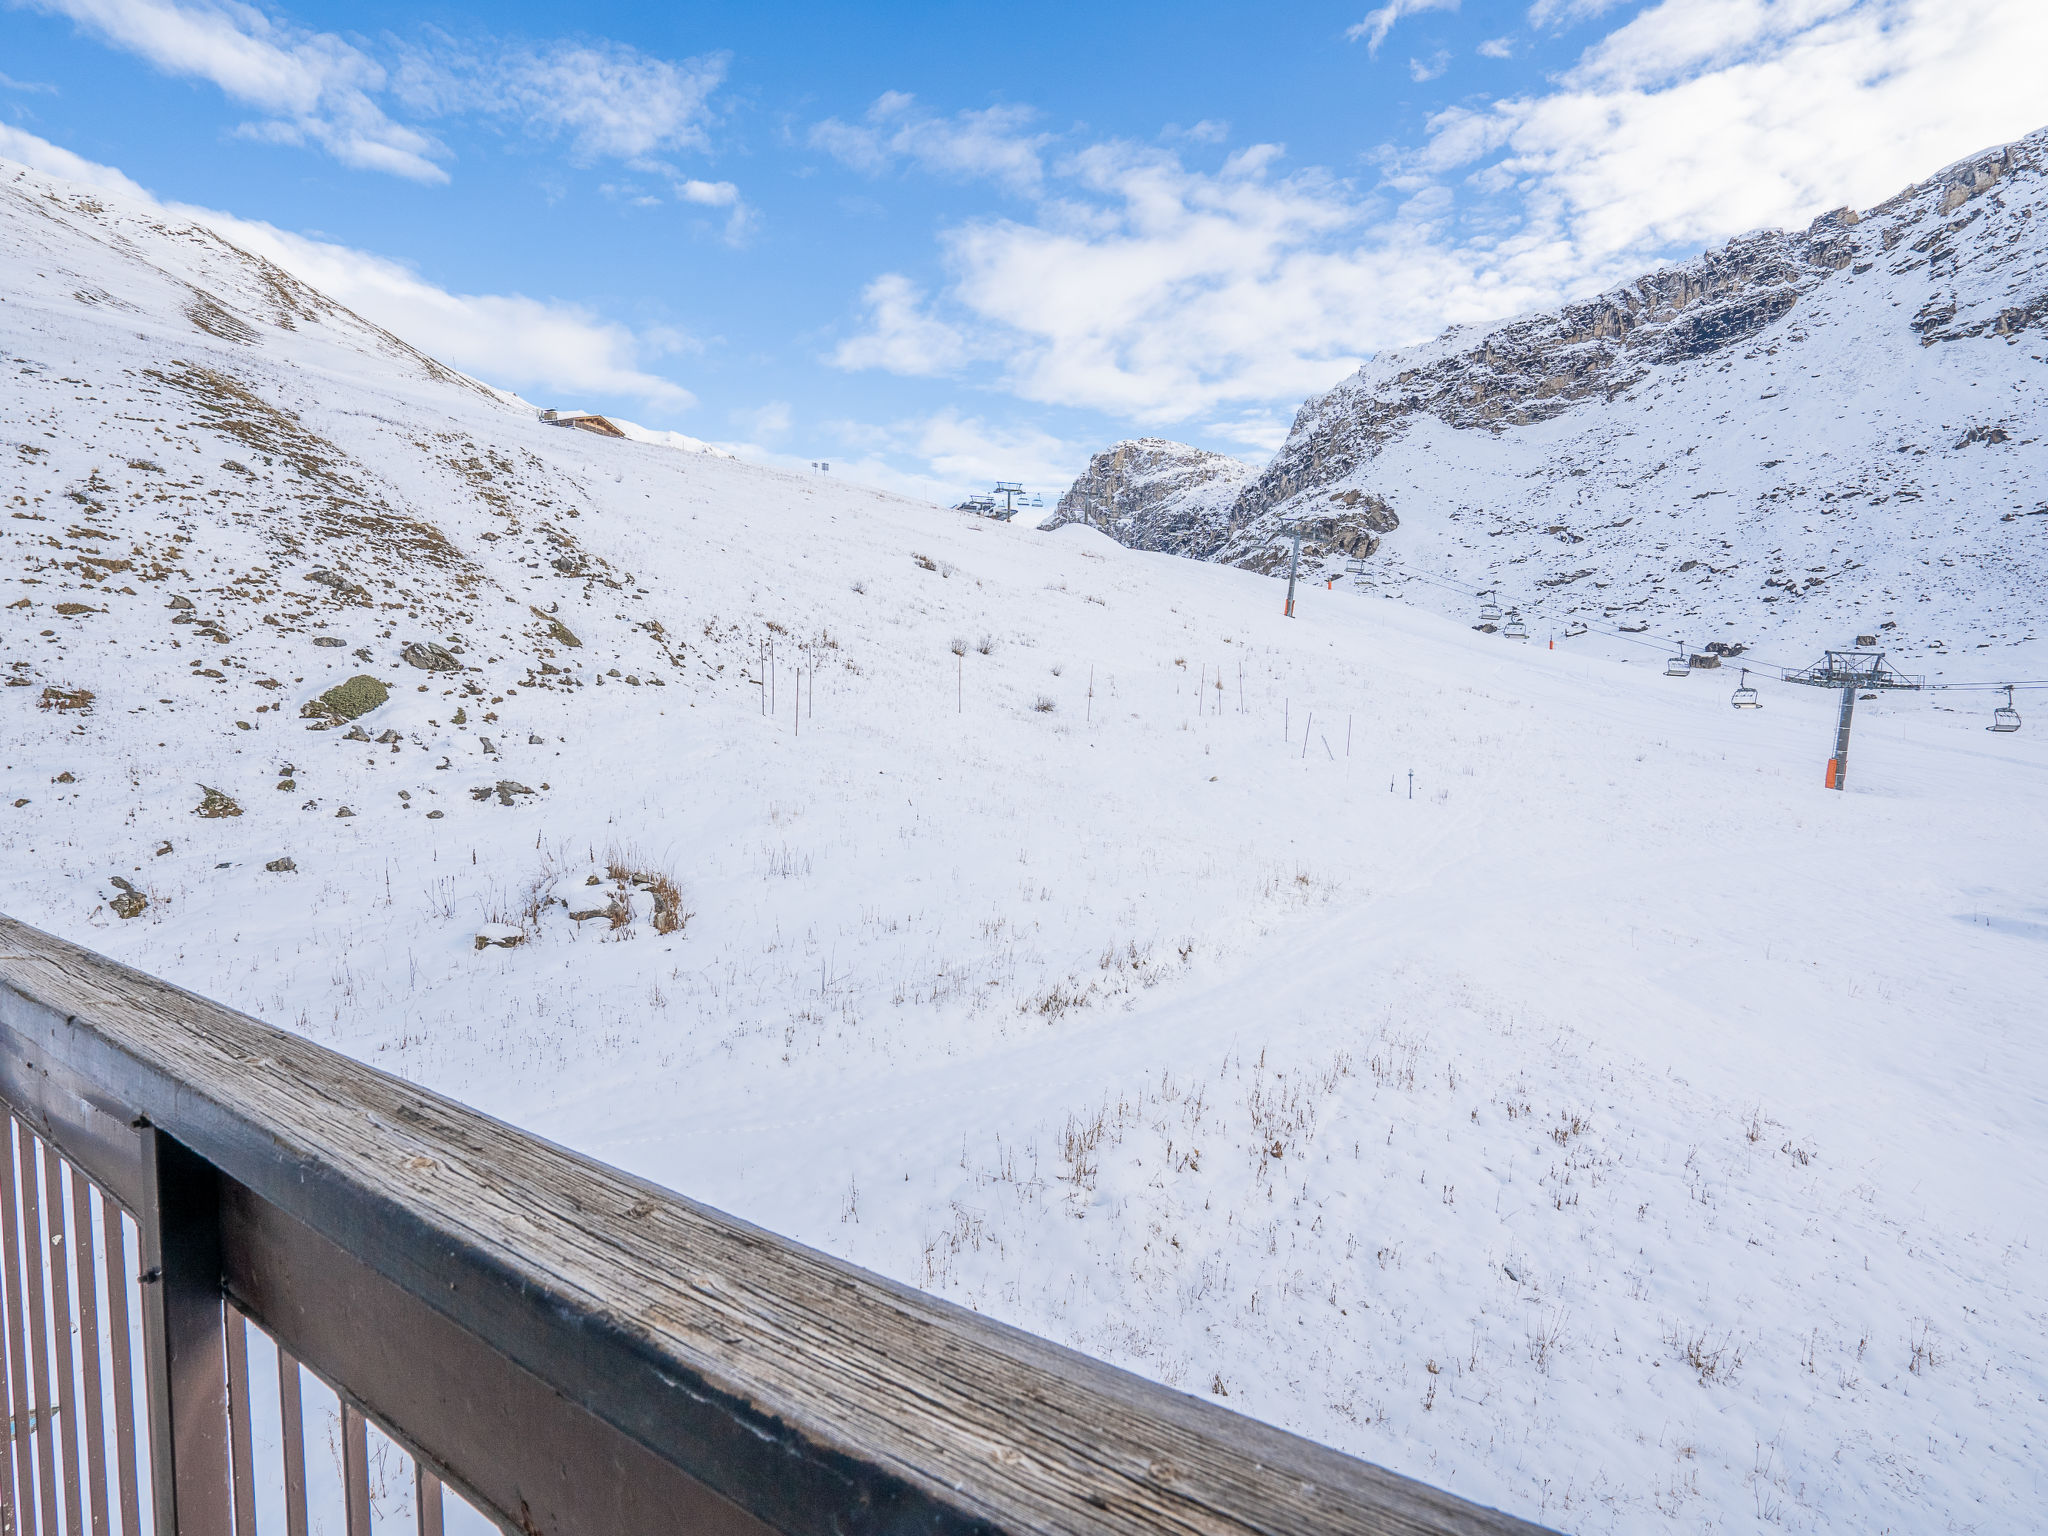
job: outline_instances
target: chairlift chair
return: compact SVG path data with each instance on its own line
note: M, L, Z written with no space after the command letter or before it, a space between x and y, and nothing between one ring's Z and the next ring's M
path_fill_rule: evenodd
M1664 675L1672 677L1684 677L1689 675L1691 669L1690 658L1682 642L1678 642L1678 652L1667 659Z
M1347 559L1346 564L1346 574L1354 576L1364 574L1366 570L1366 561L1361 557L1354 556Z
M1502 617L1502 610L1494 599L1495 594L1492 588L1480 593L1481 603L1478 620L1482 623L1498 623Z
M1755 709L1761 707L1758 690L1746 683L1746 667L1741 672L1740 684L1731 699L1732 706L1737 709Z
M1517 615L1510 615L1504 627L1501 632L1504 638L1515 640L1526 640L1528 636L1528 631L1522 619Z
M2012 704L2013 685L2006 685L2007 700L2005 704L1994 709L1993 723L1987 729L1997 733L2011 733L2021 730L2021 717Z

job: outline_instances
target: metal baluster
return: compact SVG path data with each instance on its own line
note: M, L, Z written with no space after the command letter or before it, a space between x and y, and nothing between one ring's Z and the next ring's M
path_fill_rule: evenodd
M140 1127L147 1206L138 1212L144 1277L141 1293L145 1355L144 1383L149 1403L150 1460L156 1536L224 1536L233 1522L224 1340L218 1170L187 1148L152 1126Z
M252 1470L252 1441L247 1356L247 1322L240 1312L231 1306L225 1308L228 1406L230 1418L233 1501L236 1536L254 1536L256 1528Z
M42 1528L54 1534L59 1529L54 1442L51 1421L58 1407L49 1378L49 1326L45 1292L44 1259L48 1251L44 1239L38 1193L40 1140L24 1125L20 1161L20 1199L22 1219L22 1248L26 1274L30 1431L36 1450Z
M102 1194L104 1265L108 1296L108 1325L111 1359L117 1466L123 1536L140 1536L138 1468L136 1454L136 1397L133 1380L128 1286L131 1280L122 1214L116 1202Z
M444 1536L444 1524L441 1482L424 1465L416 1461L416 1500L418 1536Z
M7 1360L8 1422L5 1435L5 1485L9 1536L34 1536L36 1525L27 1458L17 1458L30 1409L24 1380L23 1305L21 1272L18 1257L15 1191L14 1120L2 1111L5 1120L4 1155L0 1155L0 1225L4 1225L5 1300L5 1339Z
M301 1377L299 1362L280 1344L277 1349L285 1483L285 1499L287 1536L308 1536Z
M370 1536L370 1511L367 1472L367 1439L365 1418L355 1407L345 1402L342 1406L343 1418L342 1438L344 1470L346 1529L347 1536Z
M52 1377L51 1410L56 1419L57 1439L61 1452L66 1530L69 1536L84 1536L78 1437L77 1352L73 1344L68 1223L65 1198L66 1165L54 1146L45 1144L43 1151L47 1236L49 1294L55 1362Z
M77 1283L85 1417L86 1459L93 1536L110 1536L106 1458L106 1426L102 1371L102 1338L97 1295L99 1274L92 1219L92 1185L75 1165L71 1168L72 1236Z

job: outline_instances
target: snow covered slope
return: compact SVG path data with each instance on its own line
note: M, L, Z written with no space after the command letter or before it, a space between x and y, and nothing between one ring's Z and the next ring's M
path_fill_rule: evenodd
M1218 521L1204 557L1271 570L1293 522L1307 517L1311 574L1342 577L1354 551L1324 533L1342 498L1381 497L1401 526L1357 583L1470 616L1465 594L1488 587L1545 629L1588 621L1650 626L1691 643L1834 639L1891 624L1892 640L1935 653L1989 648L1982 671L2016 664L2001 652L2041 636L2035 592L2048 556L2048 130L1950 167L1867 213L1842 208L1797 233L1759 232L1555 313L1451 331L1425 346L1384 354L1301 409L1287 443Z
M12 172L0 201L1 493L0 642L14 687L0 688L0 907L781 1231L1460 1492L1577 1531L2025 1529L2042 1508L2048 1411L2048 1040L2041 1031L2048 762L2038 719L2008 738L1951 696L1893 696L1861 708L1850 793L1820 790L1834 701L1784 686L1737 714L1717 676L1679 680L1573 648L1516 648L1413 606L1309 589L1291 624L1248 572L1125 549L1083 527L1043 533L741 462L549 428L196 230ZM319 697L360 674L389 685L388 701L331 729Z

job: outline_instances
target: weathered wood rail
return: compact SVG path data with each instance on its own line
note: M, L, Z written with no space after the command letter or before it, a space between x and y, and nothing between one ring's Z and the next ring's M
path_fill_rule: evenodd
M1180 1533L1184 1536L1537 1532L1538 1528L1165 1388L792 1243L15 921L0 916L0 1095L7 1113L0 1177L0 1242L11 1431L0 1438L0 1494L13 1532L252 1536L262 1508L291 1536L306 1532L309 1472L301 1388L335 1395L346 1530L370 1532L369 1427L413 1460L412 1515L421 1533L442 1531L442 1486L518 1536L650 1536L654 1533ZM278 1364L277 1395L251 1392L251 1344Z

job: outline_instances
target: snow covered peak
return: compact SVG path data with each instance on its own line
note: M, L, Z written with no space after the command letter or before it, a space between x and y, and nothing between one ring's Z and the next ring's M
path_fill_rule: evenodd
M1299 522L1312 575L1401 591L1424 604L1459 611L1471 591L1494 587L1528 616L1562 624L1606 618L1732 640L1791 630L1802 644L1888 623L1934 654L1968 636L1998 647L2029 643L2048 518L2048 477L2038 448L2048 409L2048 129L1958 162L1867 212L1839 208L1797 232L1760 231L1552 312L1452 330L1422 346L1385 353L1301 408L1286 444L1216 521L1227 533L1196 554L1260 570L1274 569ZM1373 534L1401 526L1368 569L1350 570L1361 550L1336 517L1361 496L1384 508Z

